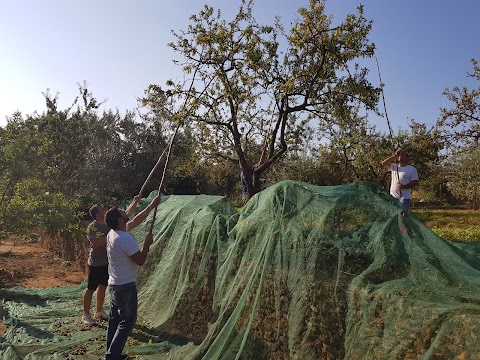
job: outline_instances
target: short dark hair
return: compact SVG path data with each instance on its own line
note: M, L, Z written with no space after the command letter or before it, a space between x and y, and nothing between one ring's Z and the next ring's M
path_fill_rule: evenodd
M89 213L93 220L96 220L96 214L97 214L99 209L99 205L97 204L92 205L89 209Z
M122 214L120 210L116 207L112 207L106 212L105 217L105 221L108 226L112 229L116 230L119 226L118 221L119 218L122 218Z

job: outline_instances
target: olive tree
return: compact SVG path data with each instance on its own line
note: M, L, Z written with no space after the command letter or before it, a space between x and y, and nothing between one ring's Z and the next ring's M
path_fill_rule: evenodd
M298 20L285 30L278 17L273 25L261 25L255 19L253 13L253 1L244 0L233 20L226 21L219 10L206 6L198 14L191 17L191 23L186 30L174 34L177 40L169 44L180 59L176 61L185 74L185 82L168 81L165 87L150 85L142 102L154 111L176 104L177 111L172 113L172 119L192 128L202 145L198 150L203 152L203 157L213 157L238 161L241 171L245 171L249 161L256 164L252 176L246 177L249 196L260 190L260 175L267 170L288 151L298 147L304 137L311 133L311 127L342 120L342 126L349 126L352 110L361 106L369 110L376 110L379 92L367 79L368 70L359 65L359 59L374 56L374 46L367 38L372 25L363 15L363 6L358 6L356 14L348 14L341 23L334 24L332 16L325 14L325 1L311 0L308 8L300 8Z
M446 88L443 94L453 103L453 108L442 108L440 117L437 123L438 128L443 131L443 136L447 143L452 146L462 146L480 141L480 87L469 91L468 87L461 87L456 86L451 89ZM480 68L476 60L472 58L473 72L466 75L480 82Z
M478 162L478 159L480 155L480 148L477 143L475 144L464 148L460 151L449 156L445 168L446 169L445 174L448 179L447 185L450 191L456 196L471 203L474 210L478 210L480 206L480 166Z

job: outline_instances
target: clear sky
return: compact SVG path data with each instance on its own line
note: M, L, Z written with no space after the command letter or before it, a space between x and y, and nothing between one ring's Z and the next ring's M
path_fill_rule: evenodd
M78 94L77 83L87 82L90 90L98 100L108 99L103 108L124 110L136 108L136 98L141 96L150 83L163 85L167 79L181 79L178 68L172 64L174 53L166 44L174 39L170 30L180 31L188 27L190 15L196 14L205 3L221 9L227 20L238 10L239 0L176 0L172 1L148 0L43 0L0 0L0 127L6 124L6 117L19 109L24 115L45 111L43 93L49 88L51 94L59 93L60 110L67 108ZM433 126L442 107L451 106L442 92L446 87L465 86L471 89L480 85L465 75L472 71L471 58L480 59L480 24L478 20L480 1L476 0L327 0L327 13L334 16L334 23L341 21L348 12L356 12L357 4L364 4L365 16L374 21L370 38L375 44L383 82L387 110L394 132L406 128L410 118ZM277 14L287 26L297 17L296 10L308 4L308 0L255 0L254 13L260 23L271 24ZM379 85L375 59L366 63L371 71L370 79L375 85ZM388 131L385 119L373 118L372 122L382 131Z

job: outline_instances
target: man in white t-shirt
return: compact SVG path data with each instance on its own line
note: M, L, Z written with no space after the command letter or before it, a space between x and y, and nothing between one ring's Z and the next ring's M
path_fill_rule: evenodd
M95 204L88 210L93 220L87 228L87 239L89 240L90 248L88 263L89 268L87 289L86 289L82 299L83 300L84 314L81 321L85 324L90 325L96 324L94 319L108 320L108 315L103 310L104 299L109 277L108 272L108 262L106 248L106 236L110 230L105 221L105 214L107 209L101 205ZM141 197L137 195L126 211L127 214L133 214ZM90 313L90 309L93 295L96 290L96 311L93 319ZM134 230L131 226L129 229Z
M396 150L395 154L382 161L382 165L391 172L391 179L390 194L394 197L399 200L400 205L404 211L408 211L410 207L412 189L418 186L419 182L418 172L415 167L409 164L409 154L400 148Z
M153 241L152 234L147 235L141 251L134 237L128 233L128 229L132 229L144 220L150 211L160 203L160 197L156 196L151 203L130 222L128 216L125 211L114 207L108 210L105 216L106 223L111 229L107 235L106 243L108 262L108 268L109 278L108 283L111 302L107 333L107 349L104 360L113 360L128 358L126 355L122 355L122 351L129 336L133 330L137 317L137 310L138 304L136 283L138 267L144 264L150 247Z

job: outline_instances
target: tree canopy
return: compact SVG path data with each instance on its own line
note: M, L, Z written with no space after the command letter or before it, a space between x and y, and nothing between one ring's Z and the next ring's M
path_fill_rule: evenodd
M447 143L451 146L463 145L467 144L480 142L480 87L471 90L466 87L461 87L456 86L451 89L446 88L443 94L452 102L453 108L442 108L440 117L437 123L438 128L443 131L443 136ZM466 74L467 76L480 81L480 68L476 59L472 59L473 73Z
M167 82L166 89L152 84L145 93L144 104L157 111L172 103L182 104L179 116L185 126L191 126L204 145L202 150L205 156L227 159L239 163L241 170L245 171L248 160L256 164L252 178L247 177L249 195L259 191L260 175L268 169L288 151L298 145L309 133L309 124L336 124L341 127L355 125L357 109L362 106L369 110L376 110L379 92L367 79L368 70L359 66L358 59L374 55L374 45L367 40L372 23L363 16L363 7L359 6L356 14L350 14L339 24L334 25L332 17L325 14L325 2L312 0L309 7L298 9L299 19L287 32L277 19L276 24L262 25L257 22L253 14L253 2L244 0L235 18L229 21L222 18L221 12L207 6L198 14L192 16L187 30L175 34L177 40L169 45L182 58L177 63L190 78L181 83Z

